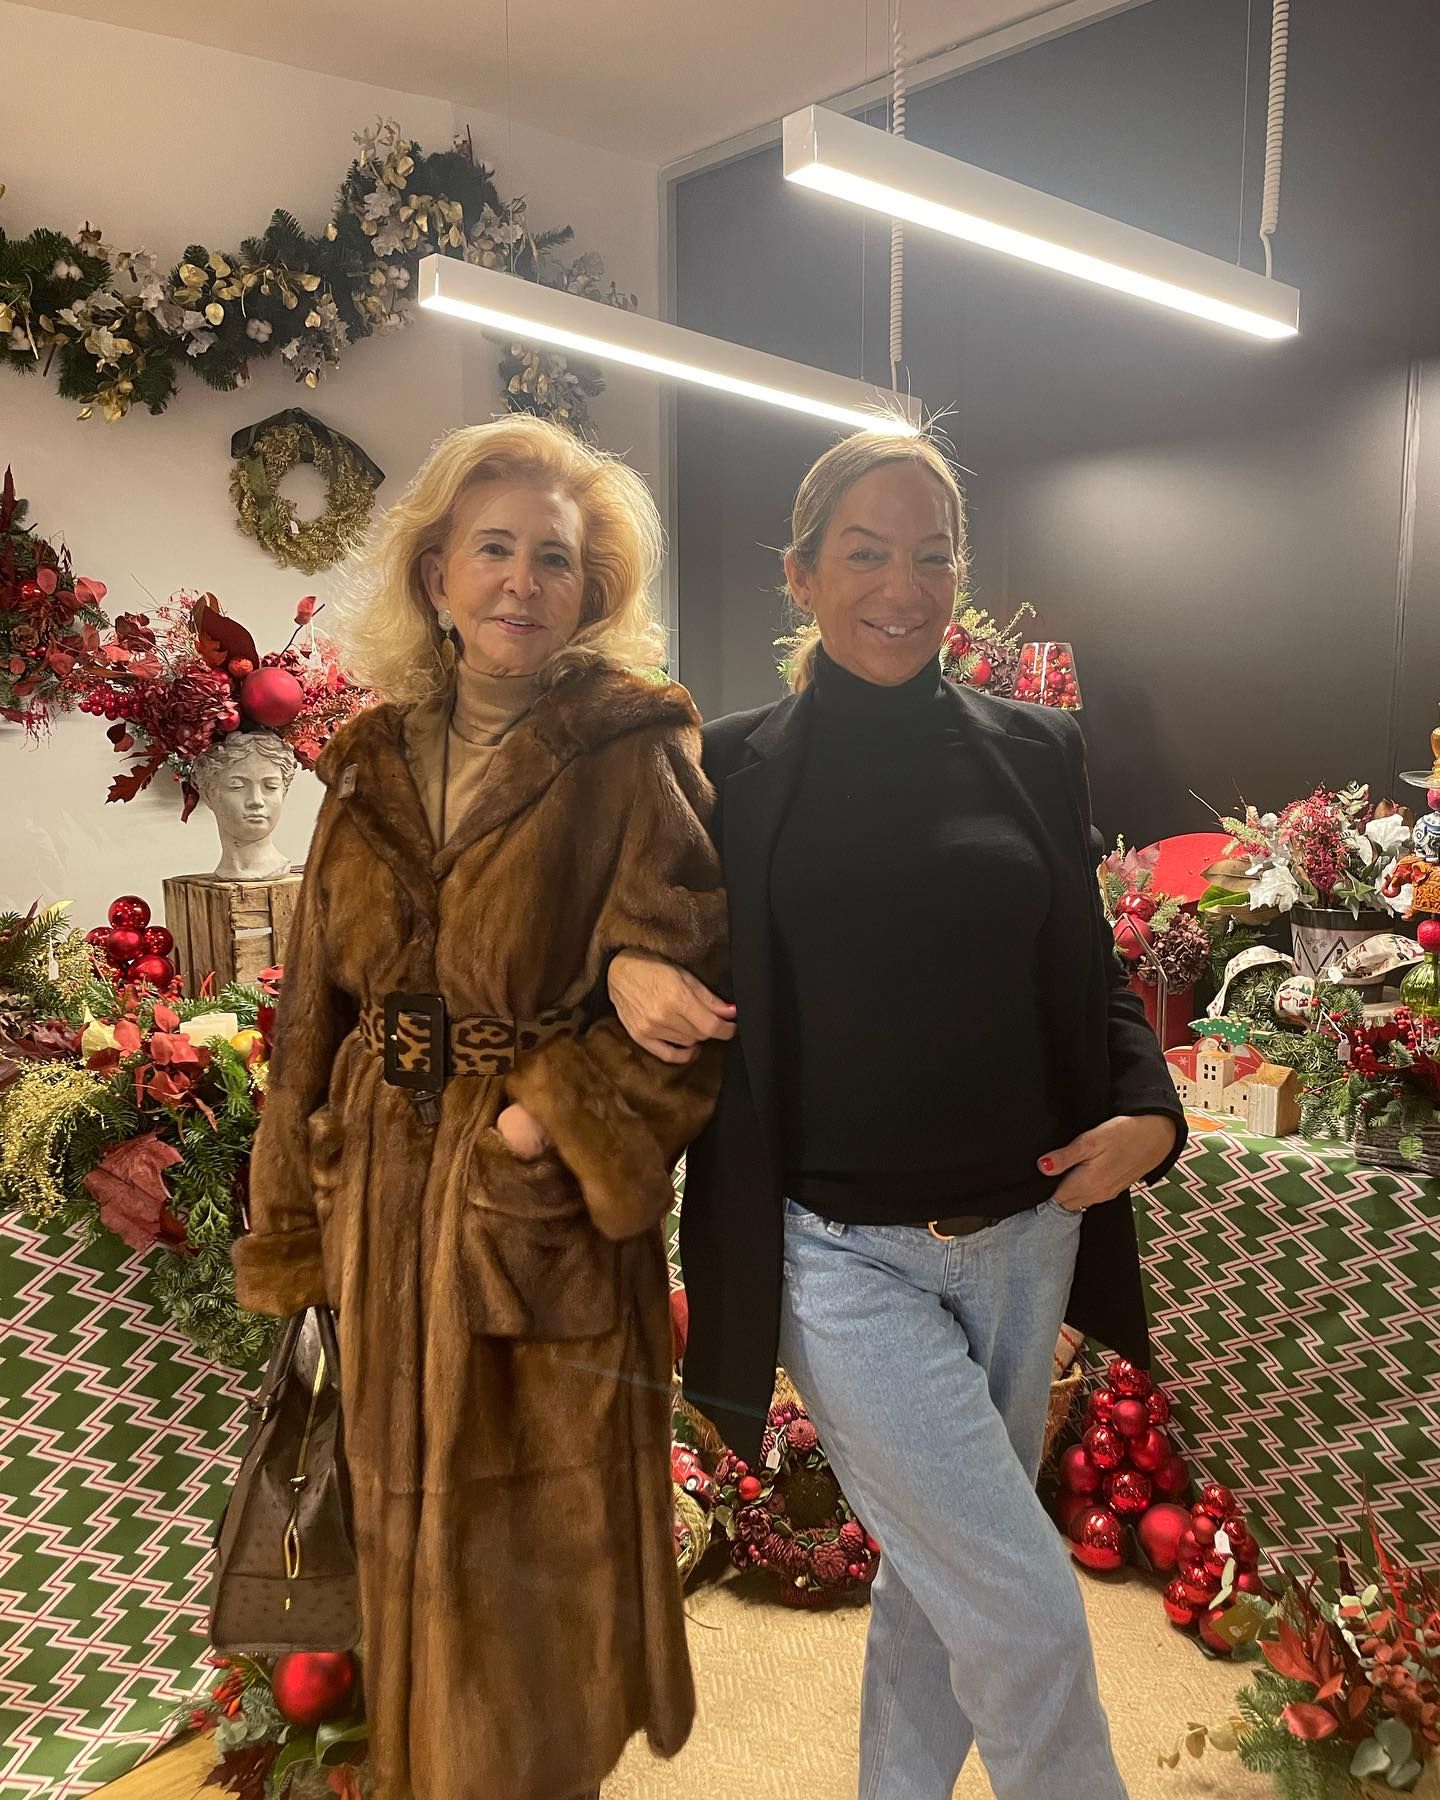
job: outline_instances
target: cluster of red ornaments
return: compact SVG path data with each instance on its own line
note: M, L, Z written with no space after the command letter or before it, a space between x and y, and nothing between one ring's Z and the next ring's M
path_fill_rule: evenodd
M169 929L151 924L151 908L141 897L131 895L118 898L108 908L108 926L98 927L87 933L87 941L123 983L146 985L162 992L169 992L178 978L172 958L174 939Z
M1154 942L1154 931L1150 922L1157 908L1156 902L1143 892L1132 892L1122 896L1116 904L1116 917L1113 932L1116 948L1127 961L1136 962L1142 956L1144 946Z
M1128 1560L1128 1529L1133 1529L1152 1569L1174 1577L1165 1592L1165 1612L1178 1627L1199 1629L1214 1649L1228 1648L1207 1630L1205 1615L1222 1586L1226 1560L1235 1559L1239 1591L1263 1592L1256 1571L1260 1551L1226 1487L1206 1483L1193 1510L1183 1503L1192 1486L1190 1468L1174 1447L1166 1427L1172 1413L1169 1398L1144 1371L1118 1357L1108 1364L1107 1385L1092 1392L1083 1438L1061 1455L1056 1516L1077 1560L1093 1570L1117 1570Z
M1022 647L1013 696L1018 699L1068 710L1079 710L1081 703L1071 650L1069 644L1029 643Z

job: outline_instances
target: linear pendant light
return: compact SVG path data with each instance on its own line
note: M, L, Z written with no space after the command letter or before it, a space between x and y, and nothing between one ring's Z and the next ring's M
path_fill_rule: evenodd
M786 116L783 127L784 176L789 181L1190 315L1266 339L1290 338L1298 333L1299 293L1294 288L820 107L813 106Z
M920 407L915 400L844 377L516 277L508 273L433 254L422 259L418 272L418 296L421 306L460 317L523 340L553 345L601 361L618 362L857 429L878 429L899 436L914 436L919 429Z

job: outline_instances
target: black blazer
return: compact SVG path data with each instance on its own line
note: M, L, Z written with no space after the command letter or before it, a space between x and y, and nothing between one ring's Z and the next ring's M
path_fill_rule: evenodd
M705 725L703 764L718 793L713 829L729 896L733 985L740 1030L727 1051L717 1109L689 1152L679 1239L689 1306L689 1334L683 1370L685 1395L709 1416L738 1455L755 1464L772 1393L779 1337L783 1234L769 883L772 850L799 772L814 701L810 691ZM1065 1140L1117 1113L1163 1112L1179 1124L1176 1150L1148 1179L1164 1175L1184 1144L1184 1117L1160 1049L1113 949L1095 878L1098 838L1092 828L1082 736L1074 720L1058 710L992 698L946 684L945 701L960 732L960 752L984 757L1050 859L1053 901L1039 945L1054 1087ZM1067 1319L1142 1366L1150 1357L1132 1205L1127 1195L1086 1211Z

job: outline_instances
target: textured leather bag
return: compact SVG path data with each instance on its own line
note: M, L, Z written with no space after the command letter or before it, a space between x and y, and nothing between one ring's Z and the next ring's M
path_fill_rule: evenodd
M211 1598L210 1639L216 1651L268 1656L293 1651L342 1651L354 1648L360 1639L360 1613L349 1483L344 1459L338 1349L334 1321L328 1307L291 1317L271 1360L258 1398L248 1404L255 1415L231 1498L217 1532L217 1558ZM315 1321L314 1334L304 1332L307 1317Z

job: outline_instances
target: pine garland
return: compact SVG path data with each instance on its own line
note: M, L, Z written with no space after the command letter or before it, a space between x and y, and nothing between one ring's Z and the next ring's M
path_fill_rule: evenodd
M563 265L554 253L574 235L568 226L532 234L523 200L502 201L491 168L476 160L468 136L441 153L425 153L391 120L355 136L359 152L341 181L334 213L321 232L308 234L292 213L277 208L263 232L228 252L195 242L166 274L148 252L108 248L89 227L74 237L43 228L18 241L0 232L0 363L24 373L57 368L59 394L114 422L138 404L157 414L168 406L187 367L217 391L244 386L254 362L278 355L310 389L353 342L406 325L417 264L427 253L454 256L630 310L637 298L603 282L603 265L593 253ZM587 399L604 389L599 369L546 352L543 371L527 372L536 352L519 351L524 367L505 373L508 404L588 429Z

